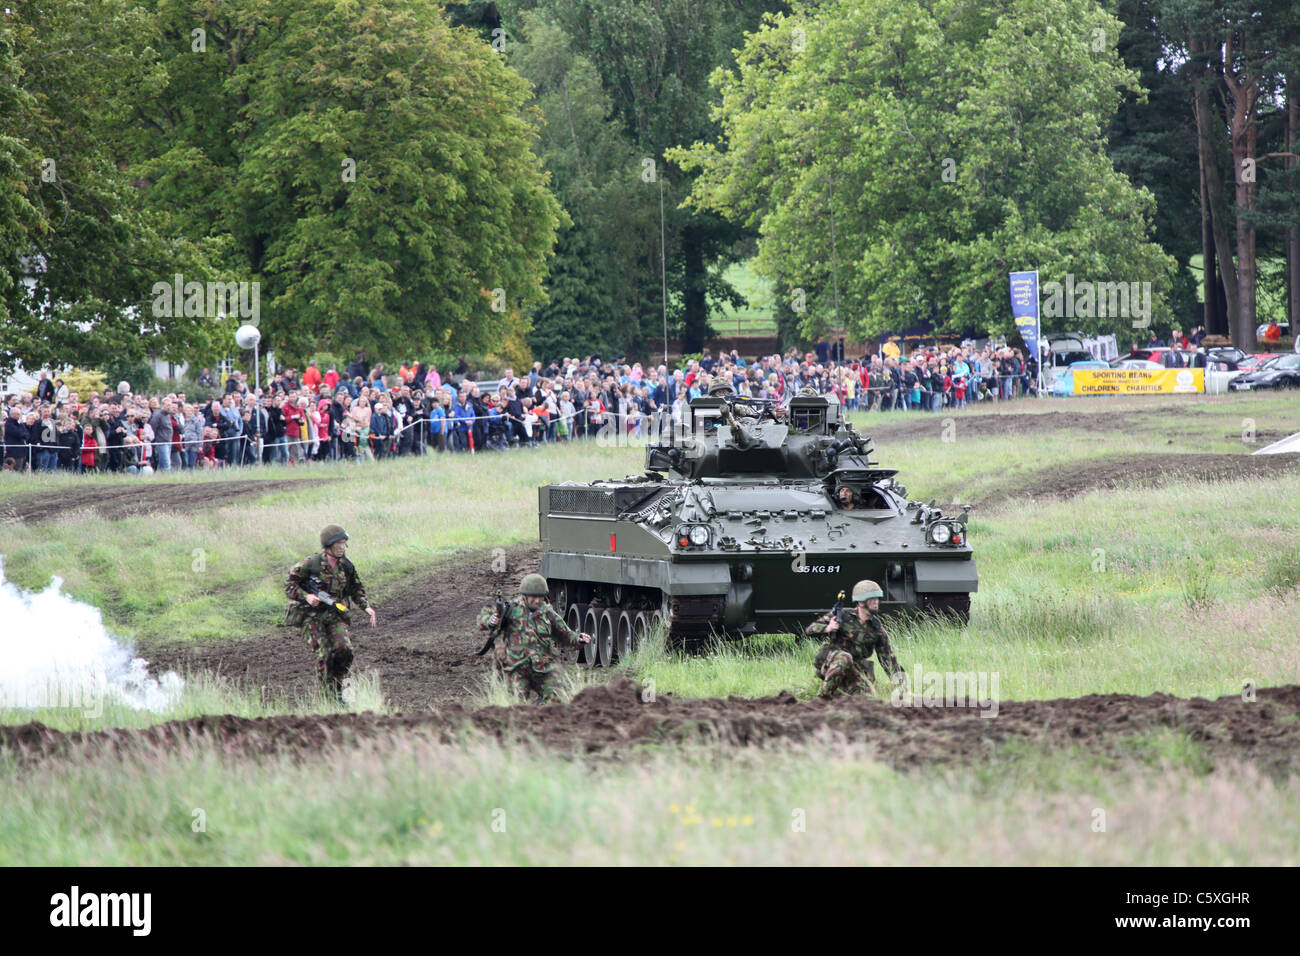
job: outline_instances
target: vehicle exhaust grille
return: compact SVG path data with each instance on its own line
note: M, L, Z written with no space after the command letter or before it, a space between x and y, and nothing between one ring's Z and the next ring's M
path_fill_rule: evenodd
M599 489L585 489L551 488L549 498L549 508L551 513L558 513L612 516L618 514L613 492Z

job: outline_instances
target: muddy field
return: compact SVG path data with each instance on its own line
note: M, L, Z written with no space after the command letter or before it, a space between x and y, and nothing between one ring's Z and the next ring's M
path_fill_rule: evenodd
M862 431L876 440L878 445L910 438L942 439L949 418L956 438L1025 437L1066 432L1108 434L1127 432L1145 436L1165 429L1171 439L1181 435L1180 428L1189 418L1197 415L1195 407L1180 404L1162 405L1139 409L1094 407L1090 412L1061 407L1060 399L1044 400L1042 406L1031 402L1011 410L971 408L950 414L915 413L890 415L877 423L870 419ZM1281 432L1261 431L1256 432L1257 448L1284 436ZM1224 436L1240 439L1238 434Z
M301 487L303 483L314 484L334 479L306 478L300 479L198 482L154 480L134 486L104 485L92 478L87 480L86 486L25 496L14 502L0 506L0 522L42 523L79 510L90 509L103 519L110 520L153 514L161 515L210 508L252 499L290 487Z
M788 696L758 700L662 700L644 704L626 680L584 691L570 706L469 712L470 697L488 671L475 652L483 640L473 618L499 586L512 592L523 574L538 568L539 549L532 545L508 551L504 566L489 553L466 553L412 576L396 593L376 595L380 626L372 631L361 617L352 630L358 671L378 671L382 694L401 716L348 715L250 720L214 717L80 738L33 726L0 728L0 745L36 756L84 743L113 750L207 736L232 753L298 752L355 739L380 739L397 732L448 740L469 730L500 738L526 736L556 750L613 752L644 743L705 738L744 744L804 740L826 733L877 743L883 756L896 764L976 758L1012 741L1110 751L1125 739L1162 727L1186 730L1214 756L1244 756L1268 765L1290 767L1300 753L1300 687L1262 691L1260 702L1183 700L1160 695L1144 698L1118 696L1004 704L1000 717L989 721L964 710L895 708L874 701L800 702ZM1017 497L1072 497L1094 489L1156 485L1171 481L1266 477L1300 467L1300 456L1146 454L1116 456L1035 474L1029 484L974 504L989 506ZM263 632L218 645L140 647L154 671L215 672L247 689L276 697L315 694L314 658L297 631L268 625ZM154 482L146 486L107 486L89 482L86 488L24 497L0 510L0 521L44 522L73 509L92 508L105 519L204 508L250 499L314 478L264 481ZM1137 423L1136 413L1059 411L1035 413L960 415L957 426L969 435L1030 435L1064 428L1109 431ZM889 420L871 431L879 445L939 433L941 418L917 416ZM1165 406L1140 414L1148 426L1153 416L1175 428L1185 409Z
M455 705L425 715L381 716L373 714L252 719L213 716L157 725L146 729L64 734L36 724L0 728L0 749L24 764L59 756L120 755L173 750L204 743L235 758L274 755L306 757L359 743L407 740L454 743L477 739L528 742L559 753L625 757L646 746L687 744L757 746L840 740L868 744L879 758L898 768L932 765L960 765L1038 749L1077 750L1106 757L1145 757L1140 739L1165 730L1188 735L1212 763L1250 761L1269 774L1286 775L1300 770L1300 685L1261 690L1251 703L1236 695L1215 700L1109 695L1047 701L1002 703L996 718L982 717L977 709L906 707L860 698L801 702L788 695L758 699L675 699L669 694L647 702L640 686L623 677L605 686L586 688L568 705L467 710Z
M1151 488L1173 483L1216 482L1245 479L1262 482L1300 469L1300 455L1197 454L1136 454L1110 456L1094 461L1046 468L1036 472L1030 482L1023 484L1008 484L989 494L974 497L971 503L981 507L990 507L1014 500L1070 499L1094 490L1129 488Z

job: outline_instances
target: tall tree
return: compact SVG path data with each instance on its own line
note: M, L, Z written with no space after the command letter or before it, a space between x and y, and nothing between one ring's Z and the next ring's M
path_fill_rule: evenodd
M732 260L745 231L713 212L678 209L679 202L689 191L692 177L663 157L667 148L717 133L710 113L715 101L707 79L719 64L729 63L746 30L755 29L764 10L785 8L778 0L509 0L498 5L511 44L556 46L555 34L537 29L542 22L560 29L567 54L591 66L599 80L608 115L621 130L629 165L613 177L622 207L619 245L598 244L597 254L606 260L605 272L620 277L620 325L647 340L658 335L664 306L687 351L698 351L709 331L708 314L723 303L743 304L743 299L720 278L720 265ZM659 187L665 196L668 302L661 292L660 258ZM606 219L604 209L584 208L579 216L594 230ZM539 85L539 96L551 89L529 62L518 67ZM596 202L595 195L568 196L560 189L567 207ZM567 130L550 123L546 136L562 141Z
M210 265L214 244L176 237L172 209L145 210L136 174L128 168L115 136L125 89L138 72L137 54L148 38L147 19L130 0L70 0L54 5L19 5L0 13L0 299L0 367L129 364L151 354L179 360L213 355L220 329L210 321L196 316L151 314L151 284L181 268L197 280L216 276Z
M1284 84L1283 76L1297 64L1297 10L1287 0L1161 0L1160 13L1163 30L1169 38L1170 58L1186 60L1185 71L1192 85L1192 110L1197 123L1199 152L1212 233L1223 283L1232 340L1239 346L1250 350L1256 342L1259 227L1276 227L1278 214L1269 211L1277 193L1260 208L1261 182L1267 160L1289 160L1290 147L1260 153L1260 108L1272 109ZM1291 191L1288 177L1278 177L1277 189Z
M1174 63L1165 58L1167 43L1156 8L1159 0L1121 0L1115 14L1125 26L1117 39L1099 33L1097 39L1103 44L1114 42L1124 64L1137 73L1141 90L1126 90L1108 129L1108 152L1116 168L1136 185L1150 190L1156 201L1152 238L1177 261L1168 299L1172 315L1186 322L1196 312L1198 292L1191 266L1193 256L1204 251L1200 235L1187 227L1203 212L1198 199L1201 188L1195 120L1188 106L1186 83ZM1216 290L1208 299L1207 326L1213 324L1212 309L1221 293ZM1207 277L1214 280L1213 245L1209 245Z
M1096 43L1096 32L1117 37L1121 25L1090 0L1014 0L974 5L954 0L852 0L834 5L796 3L791 17L772 17L746 43L737 73L720 73L722 138L674 154L688 168L701 170L692 201L735 218L760 231L760 267L781 286L806 291L805 329L825 320L839 298L852 331L864 337L931 314L942 329L1011 330L1006 284L1008 271L1037 266L1044 281L1072 274L1081 281L1151 283L1155 318L1163 318L1173 262L1148 236L1155 210L1153 197L1113 169L1101 135L1118 106L1121 92L1137 85L1109 43ZM1124 332L1132 319L1090 314L1089 302L1078 302L1072 327Z
M244 279L261 282L263 343L292 360L318 349L484 351L525 331L520 312L543 300L544 267L564 218L531 147L538 126L526 84L474 30L450 27L440 6L422 0L389 0L339 4L331 0L215 0L196 10L187 0L157 0L156 43L135 87L133 159L151 183L146 196L151 209L179 208L189 236L231 236L236 242L228 263Z

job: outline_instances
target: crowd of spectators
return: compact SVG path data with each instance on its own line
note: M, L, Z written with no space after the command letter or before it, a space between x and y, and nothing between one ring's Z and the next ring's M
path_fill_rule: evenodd
M981 401L1002 401L1033 393L1037 370L1016 349L943 347L920 348L904 358L891 343L879 354L848 360L830 343L818 343L815 352L774 354L747 361L733 351L715 357L708 352L671 371L664 365L567 358L545 367L539 362L521 376L508 367L499 382L476 381L462 368L443 377L435 367L408 361L391 371L358 358L340 373L335 365L280 370L256 394L242 371L216 377L206 368L198 378L198 393L133 394L128 383L84 397L42 373L35 394L7 395L4 400L3 460L5 470L153 473L158 470L231 467L258 463L270 464L496 450L608 434L644 435L652 416L665 409L680 421L684 406L722 380L730 383L738 396L784 402L802 388L811 388L855 410L937 411Z

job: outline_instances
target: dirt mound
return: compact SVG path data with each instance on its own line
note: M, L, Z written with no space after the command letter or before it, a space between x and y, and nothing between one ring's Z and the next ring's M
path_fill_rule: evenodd
M1120 432L1130 427L1162 419L1184 420L1190 412L1183 405L1164 405L1136 411L1131 408L1117 409L1095 408L1089 411L1059 409L1046 411L1029 400L1029 404L1005 410L972 408L954 412L872 415L860 430L874 440L879 447L888 442L912 438L944 439L948 420L952 421L953 434L961 439L976 437L1021 437L1068 431L1104 433Z
M1286 455L1253 456L1245 454L1146 454L1114 456L1067 465L1052 466L1035 472L1030 483L1017 486L1008 485L973 503L986 507L1010 500L1050 498L1069 499L1097 489L1146 488L1185 482L1215 482L1247 478L1264 481L1300 470L1300 456Z
M1280 775L1300 771L1300 686L1264 689L1252 703L1233 696L1210 700L1167 696L1094 695L1075 699L1002 703L995 717L984 718L976 708L909 707L863 698L802 702L787 694L761 699L677 699L668 694L648 701L642 688L624 677L607 685L585 689L568 705L467 710L454 706L427 715L356 715L247 719L230 716L201 717L142 729L63 734L35 723L0 729L0 749L27 763L59 755L120 754L206 743L227 754L243 757L276 754L307 758L329 748L408 737L451 743L476 736L504 741L528 741L561 753L616 756L639 746L693 743L755 746L838 738L872 745L880 758L897 767L967 763L1025 748L1077 749L1114 758L1143 754L1143 739L1166 730L1188 735L1212 763L1226 760L1254 762L1268 772Z
M355 613L351 636L356 656L355 669L379 671L383 694L394 707L409 711L424 711L431 707L465 700L487 670L483 659L474 656L485 636L477 629L475 617L499 587L513 595L523 575L540 567L540 545L533 545L504 552L470 552L447 559L430 572L411 575L395 595L374 594L379 626L371 630L363 614ZM314 657L298 629L270 626L263 634L234 642L198 647L161 646L140 648L155 675L170 670L216 672L247 688L264 690L277 697L315 694Z
M102 518L114 520L132 516L204 509L262 495L287 488L319 483L336 479L312 478L273 480L225 481L165 481L156 478L142 480L139 486L105 486L91 479L84 486L27 496L0 508L0 521L42 523L79 509L92 509Z

